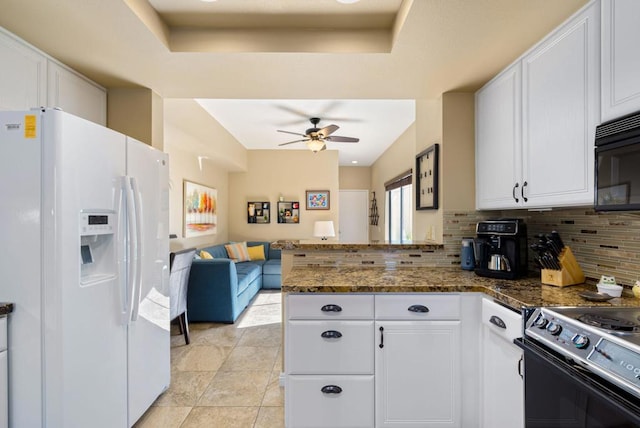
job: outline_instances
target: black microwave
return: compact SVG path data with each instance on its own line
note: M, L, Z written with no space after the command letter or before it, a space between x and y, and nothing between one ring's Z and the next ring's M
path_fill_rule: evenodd
M640 111L602 124L596 127L595 152L595 198L594 205L596 211L609 211L640 210Z

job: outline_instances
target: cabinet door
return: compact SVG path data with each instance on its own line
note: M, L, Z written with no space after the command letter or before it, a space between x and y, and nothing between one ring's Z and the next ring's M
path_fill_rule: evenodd
M599 120L599 33L600 24L597 3L593 4L557 30L523 59L523 179L525 207L537 207L583 205L593 204L594 179L594 143L595 127Z
M44 106L46 102L46 78L47 60L43 55L1 31L0 32L0 64L2 64L2 79L0 79L0 110L27 110L34 107Z
M376 323L376 366L375 379L376 401L376 427L460 427L460 421L460 325L460 321L389 321Z
M514 208L521 204L520 198L521 154L521 74L520 61L504 71L476 93L476 209Z
M640 27L637 22L640 15L640 2L636 0L602 0L602 118L603 122L640 110L640 50L637 46L640 42Z
M519 372L523 352L513 344L498 335L485 325L483 335L483 375L482 390L483 428L524 428L524 384Z
M102 88L82 77L52 61L49 61L48 68L48 84L47 105L50 107L58 107L67 112L99 124L106 126L106 91Z

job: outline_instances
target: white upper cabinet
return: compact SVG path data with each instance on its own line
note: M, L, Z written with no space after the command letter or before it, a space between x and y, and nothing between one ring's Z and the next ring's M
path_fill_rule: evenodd
M592 3L588 8L565 24L523 59L523 206L528 208L593 204L594 180L594 150L595 128L599 123L599 92L600 82L599 51L600 17L598 3Z
M106 125L106 117L107 97L106 90L63 65L0 27L0 64L2 64L2 79L0 79L0 110L26 110L36 107L56 107L80 117L87 119L102 125Z
M2 64L2 79L0 79L0 110L24 110L45 105L46 101L46 80L47 60L39 52L30 48L8 34L0 30L0 64Z
M478 209L485 209L515 207L519 206L521 173L521 63L517 62L499 75L476 93L476 205Z
M107 98L106 91L102 88L71 70L59 65L50 60L48 63L47 100L48 107L57 107L67 112L84 118L99 124L106 126L106 108Z
M640 0L602 0L602 123L627 114L640 110L640 26L638 22L640 18Z
M526 54L482 88L476 95L476 208L481 209L537 208L588 205L593 204L594 168L594 141L595 127L599 122L600 57L599 52L600 18L599 2L592 2L553 32Z

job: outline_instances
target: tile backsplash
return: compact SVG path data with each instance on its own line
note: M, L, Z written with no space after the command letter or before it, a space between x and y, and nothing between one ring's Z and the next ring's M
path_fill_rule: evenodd
M445 212L444 221L444 236L445 252L451 260L457 260L459 264L460 241L462 237L475 237L475 224L479 221L490 218L522 218L527 225L529 243L536 242L535 235L541 233L547 234L554 230L559 232L565 244L571 248L585 275L589 278L598 279L602 274L615 276L618 284L631 285L640 278L640 214L627 212L621 213L596 213L593 209L583 208L581 209L567 209L538 212L518 210L506 211L475 211L465 212L457 211ZM530 253L530 267L534 269L533 258Z

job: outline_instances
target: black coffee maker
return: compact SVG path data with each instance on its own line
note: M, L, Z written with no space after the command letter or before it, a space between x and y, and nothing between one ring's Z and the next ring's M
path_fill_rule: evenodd
M480 276L503 279L513 279L527 275L528 270L527 251L527 235L526 224L520 219L497 219L478 222L476 229L477 237L474 242L476 261L475 273Z

